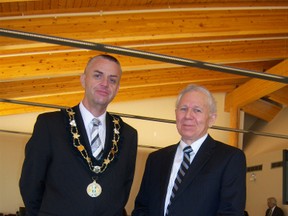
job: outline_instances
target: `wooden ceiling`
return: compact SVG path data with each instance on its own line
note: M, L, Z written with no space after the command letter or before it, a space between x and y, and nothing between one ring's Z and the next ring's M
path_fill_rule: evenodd
M150 52L250 70L288 77L288 0L128 0L0 0L0 28L83 41L110 45ZM288 89L287 84L268 80L204 69L156 61L117 54L112 54L119 58L124 71L121 83L120 92L114 101L124 101L177 95L180 89L190 83L195 83L203 85L213 92L223 92L227 93L225 110L233 112L236 120L232 120L231 127L237 127L237 110L241 109L248 113L269 122L288 102ZM82 72L88 59L102 51L82 49L74 47L8 37L1 35L0 40L0 98L4 99L57 105L62 106L71 106L77 104L82 98L83 90L79 82L79 76ZM44 107L30 106L2 102L0 108L0 116L27 112L44 111Z

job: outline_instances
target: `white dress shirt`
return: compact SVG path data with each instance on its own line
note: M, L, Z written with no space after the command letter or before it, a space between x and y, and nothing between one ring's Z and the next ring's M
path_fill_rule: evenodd
M171 172L168 186L165 201L164 216L165 216L167 207L170 201L170 198L176 177L181 164L183 159L183 149L188 145L181 140L177 148L177 150L174 159L173 166ZM208 135L207 133L206 135L205 135L190 145L193 151L190 154L190 165L202 144Z
M99 137L101 141L101 145L104 150L105 145L106 131L106 120L105 122L106 116L106 112L100 116L98 117L94 117L92 113L88 110L86 108L83 104L84 103L80 102L79 107L82 117L85 127L87 135L88 135L89 143L91 143L91 137L90 135L92 131L92 125L91 123L92 119L97 118L99 119L101 123L99 126Z

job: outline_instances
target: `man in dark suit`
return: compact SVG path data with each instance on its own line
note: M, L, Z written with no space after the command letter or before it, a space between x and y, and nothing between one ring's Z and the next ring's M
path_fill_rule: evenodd
M53 215L62 216L122 216L128 199L134 175L137 146L137 131L127 124L123 122L119 116L109 114L106 110L108 105L117 94L122 72L120 64L117 59L109 55L100 55L93 58L88 62L84 72L81 76L81 83L85 91L84 99L77 106L63 110L39 115L35 124L33 133L25 148L25 155L20 182L20 190L26 208L27 216L49 216ZM96 155L90 146L96 139L100 153ZM96 126L90 122L96 117L100 120ZM94 126L98 132L94 137L90 136Z
M238 149L215 140L207 133L208 128L212 126L216 118L216 104L214 99L210 92L203 87L195 85L190 85L180 93L177 99L175 112L177 129L181 137L181 142L161 149L150 154L148 157L140 189L135 201L135 207L131 216L214 216L219 215L242 216L245 208L246 190L246 161L244 153ZM183 155L185 155L185 159L189 158L190 165L182 162ZM192 147L192 153L183 153L183 150Z
M283 210L279 207L277 205L277 201L275 197L269 197L267 200L268 210L267 208L265 216L284 216L284 214Z

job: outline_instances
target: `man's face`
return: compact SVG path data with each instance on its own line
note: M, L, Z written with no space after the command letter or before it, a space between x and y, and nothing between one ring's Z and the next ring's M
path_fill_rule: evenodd
M209 109L207 100L207 96L200 92L192 91L184 94L181 99L175 111L176 115L176 125L179 133L182 137L182 140L187 144L191 144L196 140L200 138L207 133L209 127L214 123L216 118L216 114L211 114Z
M85 90L85 98L90 105L107 107L108 104L113 100L117 93L119 89L121 74L121 69L119 65L112 61L102 58L97 58L88 65L85 72L81 77L81 81L82 85Z
M267 204L269 208L273 208L274 206L274 205L271 200L267 200Z

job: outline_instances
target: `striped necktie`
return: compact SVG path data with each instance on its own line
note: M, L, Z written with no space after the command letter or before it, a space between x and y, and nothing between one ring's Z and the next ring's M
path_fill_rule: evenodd
M91 148L93 156L98 160L100 160L102 156L103 152L102 146L101 145L101 141L99 135L99 125L101 125L101 121L96 118L95 117L92 121L91 141Z
M194 150L192 150L191 146L186 146L183 150L183 160L178 171L176 178L174 182L174 186L173 186L170 198L170 201L168 205L166 210L166 214L164 215L168 216L169 214L169 209L172 203L177 191L178 191L179 186L183 180L186 173L190 165L190 153Z

